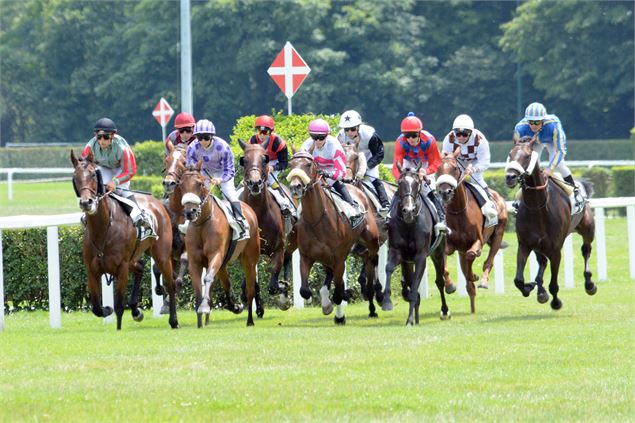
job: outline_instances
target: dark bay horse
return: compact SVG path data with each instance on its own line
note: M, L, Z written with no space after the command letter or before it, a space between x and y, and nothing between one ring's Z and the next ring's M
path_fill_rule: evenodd
M116 200L104 193L92 152L85 158L77 159L71 149L70 159L74 167L73 183L79 198L79 206L86 216L86 230L84 234L83 249L84 262L87 268L88 284L93 313L99 317L106 317L114 311L109 307L102 307L101 285L100 280L104 273L112 274L117 282L116 287L114 310L117 317L117 329L121 330L121 323L124 307L124 297L128 281L129 268L136 272L140 256L149 251L163 275L169 295L169 323L173 329L179 326L176 313L175 286L173 281L171 255L172 234L169 216L160 201L148 195L135 195L138 204L146 209L152 216L156 224L157 239L151 237L139 242L137 238L137 233L130 218Z
M417 167L403 168L399 165L400 174L396 196L395 204L392 209L388 225L389 237L388 242L389 248L386 269L386 285L382 297L382 310L392 310L391 293L391 277L396 267L400 264L405 283L402 292L410 305L406 325L411 326L419 323L419 308L420 304L419 285L425 271L427 256L431 257L436 273L435 282L440 294L442 305L440 315L442 320L450 319L450 315L444 293L444 262L445 237L441 238L436 248L432 249L433 244L434 224L432 216L427 206L423 204L423 197L421 193L421 180L418 173L421 166L420 162Z
M444 203L446 211L446 223L453 231L446 239L446 257L458 251L461 269L466 279L466 287L470 300L471 312L475 313L475 299L476 291L474 282L478 280L478 276L474 274L472 268L474 260L481 255L482 247L487 243L490 247L488 255L483 265L482 286L487 286L489 279L489 274L493 266L494 257L501 246L507 220L506 202L495 190L489 189L498 212L498 222L495 226L484 228L484 218L474 193L465 186L463 169L466 168L459 161L460 148L453 153L444 155L442 161L436 173L436 189ZM445 273L447 278L447 267Z
M549 295L543 287L543 276L549 258L551 274L549 290L553 298L550 304L553 310L562 308L562 302L558 297L558 274L561 257L561 249L568 234L575 231L581 235L583 239L581 250L584 262L585 291L590 295L594 295L598 287L593 283L589 262L594 236L594 219L590 206L586 203L581 213L571 216L571 205L568 195L551 178L546 179L540 169L538 153L532 150L536 141L535 137L523 137L510 151L506 168L506 183L510 188L520 184L522 195L516 218L516 231L518 243L516 276L513 282L526 298L537 284L538 288L537 297L539 304L549 301ZM527 259L531 251L535 252L539 267L535 282L525 284L523 274ZM592 185L585 181L580 181L590 197L592 193Z
M285 219L279 206L267 188L267 181L269 174L266 152L266 143L262 146L258 144L246 144L239 138L239 143L244 152L244 156L239 160L245 171L243 182L244 188L239 198L251 207L256 214L260 226L261 248L261 254L269 256L271 261L271 276L268 288L271 295L279 294L278 303L279 308L285 310L289 308L288 293L289 286L288 281L289 268L293 251L297 248L295 228L292 228L288 235L285 234ZM279 281L280 270L284 270L284 281ZM293 200L294 204L297 209L297 201Z
M202 160L197 165L186 169L182 176L179 184L186 218L190 221L185 238L189 272L196 297L197 319L198 327L202 327L202 315L210 313L210 291L216 276L220 279L226 297L225 307L236 314L242 312L242 306L234 303L231 295L229 273L227 267L234 260L239 259L245 276L245 294L248 305L247 326L253 326L252 303L255 295L256 277L256 269L260 252L260 243L258 221L254 212L247 204L241 203L242 212L249 226L249 238L235 243L231 251L232 237L232 230L224 213L211 197L210 189L207 187L206 178L201 174ZM202 268L207 269L203 280L204 288L201 283Z
M353 229L347 218L343 217L321 186L322 179L318 172L318 166L309 152L301 151L293 155L290 164L291 171L288 175L291 193L301 201L301 214L296 225L298 240L298 246L301 257L300 267L302 283L300 293L303 298L310 299L312 294L308 282L309 275L312 265L316 262L324 264L328 280L331 276L335 284L333 300L337 307L334 323L344 325L346 320L341 304L343 300L347 300L351 292L345 292L343 276L346 258L356 244L355 252L363 258L369 284L362 288L369 300L369 317L377 317L372 297L373 288L377 278L376 268L378 263L379 236L376 222L372 213L367 213L363 222ZM363 192L349 185L347 188L354 200L368 210L368 202ZM323 313L328 313L323 305Z

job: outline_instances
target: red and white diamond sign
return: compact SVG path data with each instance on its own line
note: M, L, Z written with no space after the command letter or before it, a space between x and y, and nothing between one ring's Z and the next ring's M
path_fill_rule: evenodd
M166 100L162 96L159 102L158 102L153 111L152 114L160 125L163 127L165 127L173 115L174 111Z
M289 99L293 96L311 70L299 54L294 48L291 43L287 41L285 45L268 69L268 73L284 94Z

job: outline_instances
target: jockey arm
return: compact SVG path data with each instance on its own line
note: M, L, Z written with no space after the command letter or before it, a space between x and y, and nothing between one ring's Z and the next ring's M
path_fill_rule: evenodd
M285 144L285 147L280 150L277 154L277 158L278 162L274 167L274 170L281 171L287 168L288 166L288 148ZM275 145L274 148L276 147Z
M397 169L397 164L403 167L403 160L405 156L405 152L398 139L395 143L395 147L393 161L393 165L391 171L395 179L398 180L401 172Z
M441 163L440 153L435 138L431 136L430 140L431 142L428 151L428 165L426 171L426 175L434 174Z
M384 151L383 142L376 132L372 136L369 141L368 148L372 155L367 162L367 168L371 169L379 165L383 161L384 157Z
M113 178L112 181L115 182L115 185L120 185L127 182L131 180L136 173L136 160L133 151L128 147L124 147L121 159L121 164L122 172Z
M553 130L552 138L554 149L554 153L549 163L548 168L553 171L564 159L566 155L567 151L566 144L566 136L560 122L555 122L551 124L553 126L552 130Z
M490 167L491 154L490 153L489 143L485 137L481 135L477 135L480 139L479 144L476 150L476 160L472 165L474 172L478 173L482 173Z

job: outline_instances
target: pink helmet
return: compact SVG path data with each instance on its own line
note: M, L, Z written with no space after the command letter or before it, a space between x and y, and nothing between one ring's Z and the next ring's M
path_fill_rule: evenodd
M309 133L312 134L321 134L328 135L330 132L330 128L329 123L322 119L316 119L312 121L311 120L309 127Z

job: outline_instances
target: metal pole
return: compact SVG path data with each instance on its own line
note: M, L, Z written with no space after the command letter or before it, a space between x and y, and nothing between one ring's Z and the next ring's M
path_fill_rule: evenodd
M190 0L180 0L181 52L181 111L193 114L192 87L192 74L191 33L190 10ZM165 133L163 138L165 141Z
M292 115L292 98L290 97L288 97L288 115Z
M629 248L629 261L630 275L631 279L635 279L635 206L631 205L626 207L627 211L628 238Z
M51 328L61 328L61 304L60 281L59 243L58 232L58 226L51 226L47 228L48 273L49 312L50 320L50 324Z
M166 138L166 127L164 126L162 126L162 141L164 142Z

